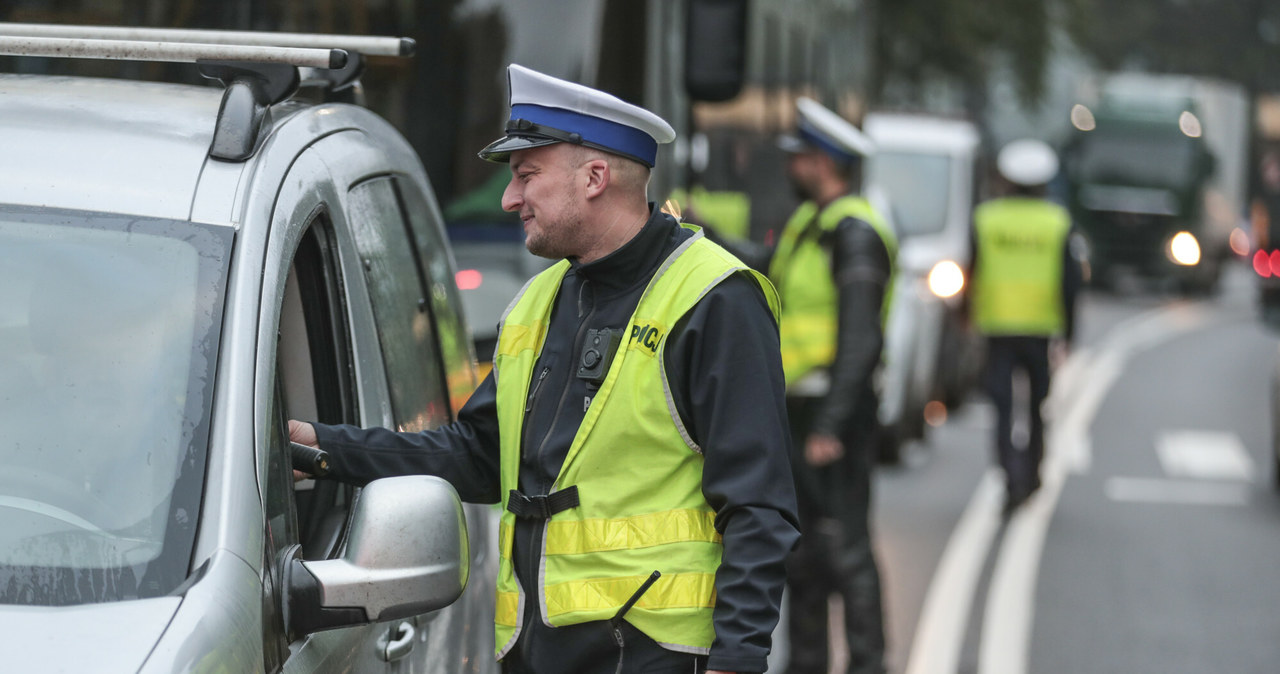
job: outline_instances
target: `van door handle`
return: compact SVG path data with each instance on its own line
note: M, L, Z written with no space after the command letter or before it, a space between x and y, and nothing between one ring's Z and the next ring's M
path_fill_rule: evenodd
M416 631L412 624L408 622L401 622L382 636L378 642L379 656L383 661L391 662L404 657L414 648L415 643ZM396 635L393 641L392 637L393 631Z

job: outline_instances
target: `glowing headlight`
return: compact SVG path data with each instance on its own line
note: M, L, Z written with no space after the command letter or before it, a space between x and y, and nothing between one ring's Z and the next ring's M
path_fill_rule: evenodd
M1186 136L1194 138L1199 138L1202 134L1202 126L1200 120L1191 111L1184 111L1180 114L1179 121L1179 127Z
M1096 129L1096 121L1094 116L1089 108L1082 104L1075 104L1070 112L1070 119L1073 125L1078 129L1082 131L1090 131Z
M964 286L964 273L956 263L950 260L943 260L934 265L928 275L927 282L931 292L940 298L949 298L960 292Z
M1169 242L1169 257L1177 264L1185 266L1193 266L1199 263L1201 256L1201 250L1197 240L1190 232L1180 231Z

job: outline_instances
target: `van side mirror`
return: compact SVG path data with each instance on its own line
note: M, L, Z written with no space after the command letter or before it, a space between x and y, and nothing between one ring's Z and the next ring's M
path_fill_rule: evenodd
M688 95L693 101L720 102L735 98L742 89L745 77L748 4L746 0L689 0L686 17L686 39L685 84Z
M295 548L283 564L284 584L289 594L284 616L287 629L293 639L316 631L402 618L443 608L456 600L466 586L469 570L469 545L464 513L457 493L448 482L432 476L404 476L376 480L365 486L354 504L349 538L340 558L316 561L301 561Z

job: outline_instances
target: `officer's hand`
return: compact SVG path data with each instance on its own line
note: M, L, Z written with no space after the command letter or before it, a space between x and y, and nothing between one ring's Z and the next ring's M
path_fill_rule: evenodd
M1060 339L1055 339L1050 342L1049 349L1049 361L1051 369L1055 371L1059 369L1066 361L1070 353L1070 348L1066 340Z
M807 437L805 449L805 458L810 465L820 467L828 465L841 458L844 454L844 448L842 442L834 436L822 434L814 434Z
M288 426L289 440L301 444L313 447L318 447L318 438L314 428L311 424L295 420L288 420ZM295 482L311 478L312 476L294 469L293 473Z
M733 672L728 672L723 670L706 670L705 674L737 674Z

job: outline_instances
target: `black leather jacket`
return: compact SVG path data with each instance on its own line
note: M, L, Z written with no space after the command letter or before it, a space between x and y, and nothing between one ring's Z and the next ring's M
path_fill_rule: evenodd
M838 292L837 343L835 360L830 368L831 386L827 394L817 406L809 429L811 433L824 433L844 438L857 416L873 418L878 407L878 397L872 385L872 376L880 361L883 339L881 317L885 290L890 280L892 270L888 251L881 237L869 223L855 218L845 218L821 242L832 251L832 272Z
M825 234L820 242L831 254L833 277L838 291L837 344L835 360L830 369L831 386L827 394L815 405L808 432L826 434L844 438L863 420L874 417L878 406L878 397L872 385L872 376L879 363L883 341L881 314L885 289L891 278L892 266L884 241L870 223L850 216L840 221L835 229ZM766 274L775 249L749 242L725 241L715 239L756 270Z

